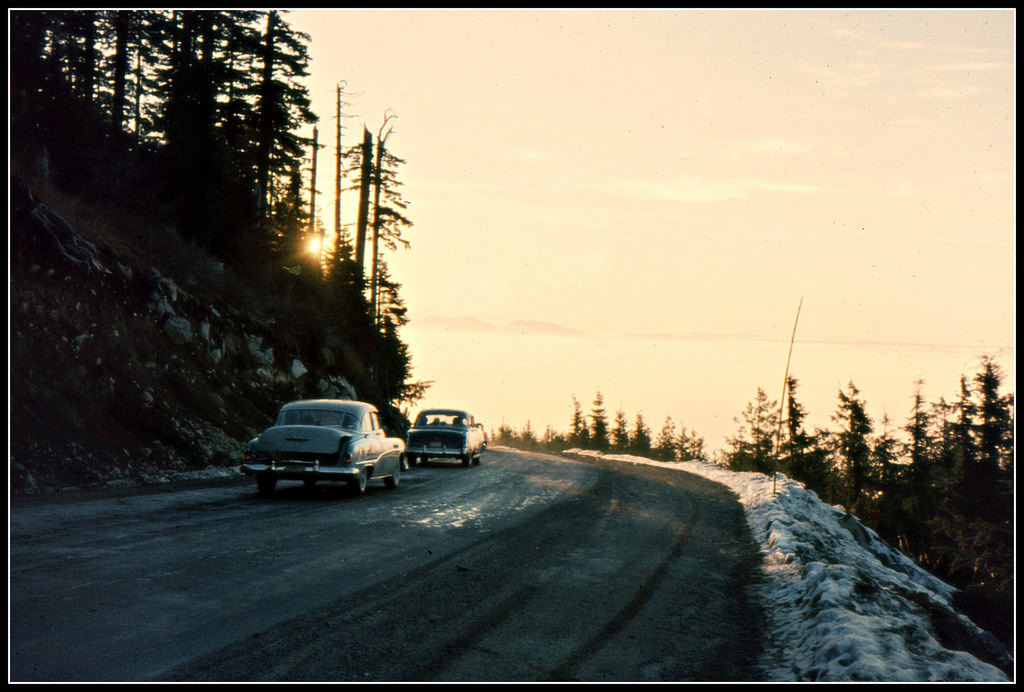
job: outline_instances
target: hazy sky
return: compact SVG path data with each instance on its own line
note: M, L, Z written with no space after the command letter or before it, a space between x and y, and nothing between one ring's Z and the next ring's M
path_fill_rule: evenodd
M427 328L431 316L476 318L498 326L518 319L556 323L599 339L632 334L723 335L783 342L770 370L741 385L751 394L727 405L737 417L758 386L778 390L798 302L803 299L797 342L965 349L966 358L990 352L1012 367L1015 337L1015 13L1011 11L334 11L292 11L285 19L311 36L311 88L320 124L320 215L332 224L335 86L346 82L344 147L356 143L364 124L375 134L389 110L396 115L390 149L407 161L400 173L414 226L406 233L413 246L387 258L413 319L406 332L419 378L438 381L435 392L480 399L479 408L518 424L568 426L572 395L586 407L607 379L596 373L573 391L546 391L562 413L550 422L521 403L511 412L468 383L455 386L460 358L451 333ZM479 365L526 383L524 364L514 362L515 345L484 358L479 341L465 339ZM666 415L698 419L699 404L679 393L677 410L650 412L652 428ZM864 372L822 373L832 398L840 380L876 377L869 360ZM627 414L647 407L642 392L630 393ZM899 385L908 391L919 374L911 367ZM611 372L616 363L599 361L592 367ZM564 357L579 362L583 346Z

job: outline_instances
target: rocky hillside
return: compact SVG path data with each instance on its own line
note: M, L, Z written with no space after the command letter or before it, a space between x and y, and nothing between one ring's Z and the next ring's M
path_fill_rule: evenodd
M11 187L9 258L10 485L14 493L40 492L71 486L137 483L200 469L238 466L244 442L270 421L281 402L302 397L358 398L358 369L354 375L306 368L295 340L282 335L255 299L245 306L227 296L240 293L203 291L205 285L242 285L217 263L195 250L174 277L122 244L91 236L16 180ZM391 426L403 425L392 415Z

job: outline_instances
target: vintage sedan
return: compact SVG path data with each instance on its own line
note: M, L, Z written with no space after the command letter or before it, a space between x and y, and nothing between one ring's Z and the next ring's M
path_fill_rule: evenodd
M321 480L346 482L355 494L363 494L370 478L381 478L388 489L395 489L399 484L404 446L402 439L388 437L381 427L376 407L368 403L346 400L321 399L295 401L282 406L273 426L248 442L245 451L245 463L240 467L242 472L255 478L259 491L266 495L273 492L279 480L300 480L310 486Z
M406 437L406 456L409 467L432 458L448 458L461 460L465 467L478 463L486 445L486 437L482 424L476 422L466 410L433 408L424 410L418 415Z

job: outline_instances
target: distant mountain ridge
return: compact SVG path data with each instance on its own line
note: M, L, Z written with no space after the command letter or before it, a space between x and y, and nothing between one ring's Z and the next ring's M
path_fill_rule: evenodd
M496 324L472 317L454 317L433 315L422 318L410 320L408 327L414 329L420 329L434 331L445 331L455 333L499 334L544 335L557 336L585 336L584 332L567 326L543 321L527 320L516 320L501 324Z

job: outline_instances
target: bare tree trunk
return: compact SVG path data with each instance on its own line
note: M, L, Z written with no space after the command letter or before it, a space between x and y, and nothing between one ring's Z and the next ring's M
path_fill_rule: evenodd
M341 122L341 85L337 86L336 121L336 145L335 168L335 203L334 210L335 262L340 257L342 233L341 228L341 181L342 177Z
M364 126L364 136L361 157L360 193L356 242L356 262L360 272L364 276L364 269L365 249L369 210L369 199L372 171L373 141L371 133Z
M310 195L309 222L308 231L311 236L315 233L315 218L316 208L315 204L316 194L317 152L318 148L318 128L314 126L313 132L311 172Z
M314 125L312 148L311 176L310 191L309 220L309 233L311 237L316 236L316 183L317 161L318 139L318 129ZM318 273L322 272L322 266L323 240L321 231L314 255L315 269Z
M131 12L124 10L117 10L115 17L115 34L116 38L114 64L114 74L113 95L111 107L111 121L114 131L120 133L123 127L126 98L126 83L128 68L128 55L132 18Z
M378 251L381 221L380 214L380 198L382 182L382 168L384 149L387 140L391 132L390 128L385 132L388 122L394 115L387 114L378 133L374 171L373 245L372 250L371 281L371 313L375 326L378 321Z
M272 82L273 78L274 32L277 16L276 11L269 11L267 17L267 22L264 46L262 73L260 111L260 120L258 137L257 181L260 195L259 206L261 224L265 221L270 197L270 162L273 144L273 122L271 113L273 106L271 102L273 97Z

